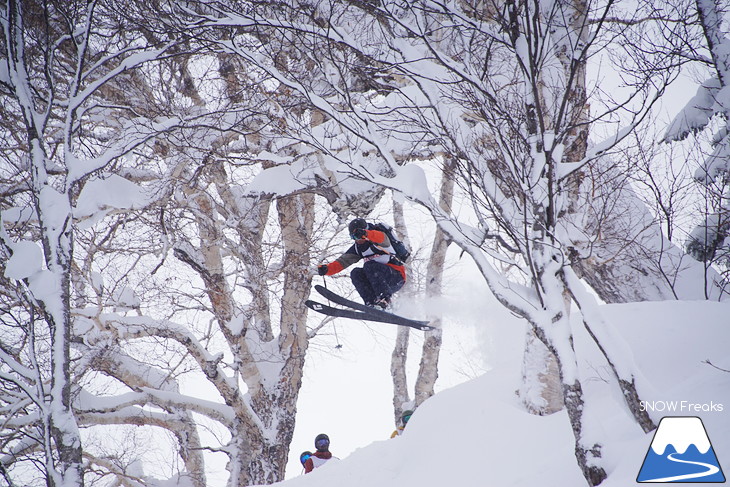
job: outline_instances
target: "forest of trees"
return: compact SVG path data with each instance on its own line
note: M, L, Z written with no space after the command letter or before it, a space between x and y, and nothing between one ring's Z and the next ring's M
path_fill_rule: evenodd
M608 363L629 415L647 432L656 427L640 407L641 387L628 352L614 339L594 296L607 303L671 299L723 299L728 286L730 214L729 47L722 0L616 1L381 0L325 1L0 0L0 132L0 485L66 487L89 485L142 487L148 482L131 450L153 430L168 431L170 469L196 487L206 487L205 463L210 453L226 454L229 487L283 481L309 344L328 323L305 313L316 265L336 255L348 219L368 215L380 202L392 200L392 221L402 236L409 236L403 205L415 205L430 214L437 229L429 246L418 251L406 292L439 296L449 245L471 258L497 301L529 324L520 397L526 409L538 415L566 409L575 441L576 461L589 485L598 485L608 476L600 465L601 439L585 435L585 399L569 320L574 306ZM442 330L426 332L415 389L409 392L405 375L409 332L402 328L393 347L393 417L434 395ZM662 119L671 84L693 72L698 93L673 120ZM197 394L188 387L190 377L204 381L211 393ZM451 212L455 200L471 211Z

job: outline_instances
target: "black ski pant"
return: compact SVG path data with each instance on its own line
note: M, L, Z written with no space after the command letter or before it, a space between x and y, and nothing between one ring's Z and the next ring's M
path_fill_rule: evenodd
M372 261L367 261L362 268L356 268L351 271L351 279L354 286L362 298L365 304L371 305L379 298L384 298L388 299L396 292L402 288L405 282L400 272L388 265Z

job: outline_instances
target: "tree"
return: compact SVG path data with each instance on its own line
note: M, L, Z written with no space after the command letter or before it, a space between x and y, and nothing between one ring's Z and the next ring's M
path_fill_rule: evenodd
M105 399L104 407L85 412L94 422L147 423L175 432L186 468L178 474L189 476L195 482L206 483L200 449L225 454L230 486L270 483L282 479L295 422L296 404L310 334L303 305L311 285L310 255L315 212L311 194L292 194L277 181L281 194L274 197L265 181L255 180L273 163L256 155L267 148L273 155L275 140L254 109L266 93L249 87L256 84L250 76L231 76L232 61L211 53L197 60L213 68L200 80L186 75L189 57L171 63L170 72L183 72L185 92L163 107L172 110L192 101L196 122L138 152L131 165L114 168L116 173L129 173L140 185L147 179L148 191L156 197L152 203L124 212L125 232L98 225L90 236L88 249L98 249L86 281L93 284L93 273L104 274L104 281L135 290L136 302L130 309L106 298L89 322L99 335L88 354L96 359L91 365L130 388ZM204 397L197 389L176 385L190 374L207 384L212 394ZM219 437L205 438L197 431L204 426L220 432ZM163 410L145 422L150 405ZM180 411L197 414L189 421ZM161 358L153 364L149 356ZM146 371L145 365L160 372Z
M723 27L723 15L728 5L720 1L696 1L695 5L699 26L702 32L702 43L710 55L695 60L711 69L710 77L702 83L696 94L682 111L676 116L664 137L664 141L682 141L690 135L707 129L714 118L720 119L719 125L712 138L710 151L701 167L696 170L693 178L705 189L705 198L704 221L692 230L686 245L687 252L697 260L705 263L709 266L716 264L727 270L727 247L726 240L730 227L730 221L728 214L730 189L728 175L729 171L727 121L730 115L725 107L723 89L729 84L730 60L726 51L728 44L727 32Z
M2 224L3 298L9 326L2 335L3 424L2 473L11 485L28 475L27 465L39 461L50 485L83 485L84 476L112 477L121 484L136 485L147 480L136 459L114 458L91 446L94 430L105 425L149 426L168 429L175 435L184 469L194 485L206 485L201 441L192 411L212 418L233 432L231 485L282 478L286 455L286 436L293 428L293 410L284 411L280 422L269 403L281 387L284 406L296 404L285 395L298 390L307 336L304 317L295 316L307 265L306 228L311 222L292 200L278 202L286 269L284 297L293 301L282 315L282 334L267 334L267 307L246 317L224 315L236 310L226 302L224 275L216 273L221 242L213 242L218 204L195 187L199 179L220 184L220 163L195 165L190 161L210 139L219 147L240 136L239 128L255 109L207 110L191 76L193 48L169 30L170 12L142 3L129 4L121 12L114 3L25 3L8 2L4 18L4 69L0 71L4 102L3 131L15 143L3 148ZM155 289L149 279L163 264L173 242L180 244L175 253L202 275L214 314L235 339L234 346L246 345L243 319L251 319L264 340L278 339L293 352L281 369L292 387L274 380L268 388L261 384L272 378L257 368L273 357L234 348L234 367L224 370L220 365L223 355L212 355L205 347L214 337L204 332L202 344L193 327L174 322L171 318L190 319L191 301L165 302L165 286ZM221 392L228 405L189 396L177 380L192 368L195 363ZM199 233L165 234L165 205L172 211L192 211ZM256 234L267 222L269 198L241 223L241 233ZM254 404L247 404L232 369L248 371ZM275 419L279 435L272 445L263 445L260 438ZM255 274L255 290L266 290L268 274ZM234 201L233 215L259 197ZM199 252L186 238L212 244ZM274 450L253 459L251 447ZM191 200L186 207L177 198L186 191ZM214 195L232 196L230 185ZM262 227L246 228L248 222Z
M75 229L74 214L84 182L161 131L137 118L123 106L109 106L108 99L135 70L165 54L176 42L162 39L156 45L105 36L112 24L102 25L100 20L114 18L114 10L97 2L30 2L11 0L4 3L0 87L3 99L3 132L10 144L3 148L4 174L1 243L6 281L3 295L10 327L3 332L2 345L3 415L12 419L3 425L10 431L3 443L3 475L10 484L15 460L36 457L48 485L83 485L82 437L73 404L76 393L72 376L74 325L72 310ZM107 123L89 123L98 117Z
M269 64L263 71L269 74L272 82L278 79L277 73L288 72L298 85L307 86L313 91L294 90L285 84L280 84L274 88L276 104L270 106L273 120L286 112L287 117L282 120L279 147L279 160L268 165L264 170L274 174L281 173L280 168L286 167L296 180L295 189L299 192L309 192L323 196L342 222L351 215L365 216L373 209L384 193L383 189L332 170L332 165L352 157L369 159L374 168L382 164L374 154L358 153L359 149L350 146L351 138L329 119L331 113L311 104L310 95L315 91L319 97L336 94L342 82L354 96L369 96L372 89L384 92L392 89L386 80L380 80L357 62L357 54L342 49L327 39L301 37L278 30L277 26L296 22L310 14L317 15L310 5L287 5L282 2L260 7L274 21L274 25L247 22L246 15L257 16L256 6L244 5L235 11L232 4L219 4L215 10L217 18L211 15L202 16L199 22L190 21L195 36L211 36L210 32L226 32L232 29L237 35L214 37L222 56L236 56L246 64L256 66L265 58ZM400 417L400 409L406 399L404 363L407 345L407 332L400 329L394 354L394 379L396 416ZM424 378L429 370L428 384L419 379L422 399L432 394L441 332L431 333L425 355L430 363L419 376ZM396 211L396 228L404 233L405 227L399 220ZM410 155L404 152L395 156L405 160ZM322 80L334 75L334 84ZM208 5L200 5L200 12L207 12ZM329 59L330 55L345 64L339 64ZM328 52L328 56L319 56L321 51Z
M311 233L314 222L314 207L311 194L260 200L254 197L250 200L233 198L231 182L219 179L212 186L196 183L194 206L181 208L175 212L177 220L195 222L192 229L177 228L176 256L198 274L209 303L206 307L215 319L224 347L220 353L211 355L211 345L200 351L199 366L231 411L229 419L223 423L230 432L230 441L225 448L229 459L230 485L249 485L253 483L269 483L283 479L289 445L293 433L298 393L302 380L302 370L310 336L306 326L305 300L311 287L310 256ZM269 208L275 205L279 232L273 235L282 243L273 245L266 237ZM283 297L279 303L271 303L272 290ZM237 221L234 228L225 228L224 221ZM242 286L249 298L236 297ZM222 176L222 166L210 168ZM272 316L277 310L280 316L277 323ZM230 362L221 362L224 356L230 356ZM218 217L219 212L224 212L225 218ZM235 238L225 236L232 231ZM222 420L211 414L211 419Z
M416 408L434 394L438 371L439 357L442 343L441 316L433 316L431 322L435 329L426 332L421 352L421 358L412 400L408 390L406 370L410 330L404 327L399 329L391 360L391 371L393 379L393 393L394 416L396 425L400 424L400 419L404 410ZM445 269L446 251L450 243L441 229L437 228L426 265L425 290L427 298L435 298L441 295L443 273ZM443 209L448 212L453 199L454 178L450 172L454 165L446 161L444 165L441 183L440 202ZM405 228L402 204L394 204L394 212L397 228Z
M574 263L574 270L587 281L606 303L649 300L717 298L720 294L717 285L721 277L690 259L666 227L666 200L673 197L658 194L652 175L636 184L629 184L637 170L646 174L647 147L656 142L656 138L645 138L654 135L642 128L640 141L638 134L626 139L616 152L592 168L583 186L605 203L590 206L600 223L592 227L589 222L588 230L597 229L596 236L578 244L577 248L585 256ZM606 18L605 27L609 31L617 34L606 53L617 61L621 71L636 80L642 80L646 74L665 72L670 82L676 73L698 56L696 16L691 2L670 1L643 7L635 11ZM622 89L606 77L596 85L605 91ZM660 154L653 148L648 148L656 158L650 165L667 164L667 156ZM641 89L641 85L627 79L623 84ZM647 198L641 192L645 189L659 199ZM607 208L613 208L612 212L602 211Z

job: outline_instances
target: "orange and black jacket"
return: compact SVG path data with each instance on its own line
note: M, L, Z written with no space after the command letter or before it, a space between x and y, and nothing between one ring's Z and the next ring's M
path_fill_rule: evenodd
M404 281L406 280L406 274L405 267L402 262L396 258L394 250L386 234L377 230L366 230L364 239L356 241L349 249L334 261L327 265L327 271L326 275L331 275L336 274L353 264L363 259L367 261L374 261L392 267L400 273Z

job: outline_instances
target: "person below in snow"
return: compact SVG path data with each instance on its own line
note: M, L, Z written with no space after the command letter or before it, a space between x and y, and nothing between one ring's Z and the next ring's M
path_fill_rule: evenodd
M393 294L402 288L406 280L406 273L404 264L395 256L395 252L387 235L383 232L371 229L372 225L361 218L355 218L349 224L348 228L351 238L356 241L349 249L334 261L328 264L318 265L318 275L334 275L364 258L365 262L362 268L356 268L351 271L351 281L366 305L387 308Z
M312 452L310 451L305 451L300 454L300 461L303 467L304 467L307 460L312 456Z
M400 436L403 432L407 424L413 413L413 410L405 410L401 416L400 423L397 427L395 431L391 434L391 438L395 438L396 436Z
M310 472L315 468L317 468L323 465L332 458L335 458L329 450L330 441L328 436L325 434L319 434L315 439L315 443L316 451L304 462L305 474Z

